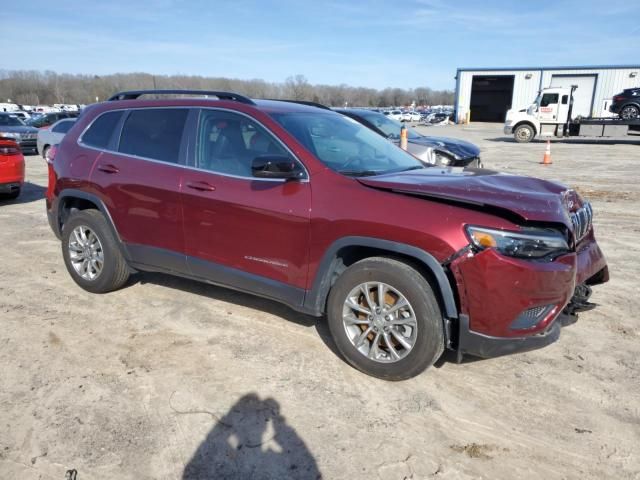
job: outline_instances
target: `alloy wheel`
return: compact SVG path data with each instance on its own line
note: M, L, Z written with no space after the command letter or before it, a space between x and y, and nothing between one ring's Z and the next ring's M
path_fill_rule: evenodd
M102 271L104 264L104 254L102 245L97 235L89 228L83 225L74 228L69 238L68 247L69 258L72 266L78 275L85 280L92 281L99 277Z
M344 329L351 343L361 354L374 361L384 363L393 363L405 358L412 350L417 338L418 324L413 308L405 296L399 291L390 285L380 282L367 282L359 285L351 290L344 303L342 317Z

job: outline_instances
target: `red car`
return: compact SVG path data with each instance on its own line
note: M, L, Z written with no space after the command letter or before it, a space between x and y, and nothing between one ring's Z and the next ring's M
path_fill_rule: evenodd
M608 267L594 237L591 206L574 191L558 183L478 169L428 167L368 128L338 113L295 103L252 99L226 92L146 91L118 93L110 101L88 107L60 144L51 166L46 208L52 229L62 241L62 256L75 283L90 292L103 293L122 287L134 271L160 271L221 285L280 301L303 313L326 318L337 348L352 365L373 376L396 380L414 376L432 364L446 351L488 357L541 347L558 339L561 326L575 321L577 312L590 309L591 286L608 281ZM213 98L139 99L144 94L206 94Z
M24 182L25 172L25 168L24 157L19 146L14 140L8 139L0 138L0 198L9 198L13 199L18 197Z

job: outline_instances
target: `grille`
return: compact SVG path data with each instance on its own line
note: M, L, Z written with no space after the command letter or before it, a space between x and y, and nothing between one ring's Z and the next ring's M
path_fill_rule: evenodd
M583 206L576 211L570 214L574 235L577 243L590 231L592 225L593 213L590 203L584 202Z

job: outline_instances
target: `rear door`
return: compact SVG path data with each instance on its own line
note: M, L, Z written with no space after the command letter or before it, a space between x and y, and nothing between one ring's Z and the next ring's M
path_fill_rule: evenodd
M108 208L114 224L134 263L163 270L184 272L186 268L184 256L184 241L182 233L182 210L180 202L180 188L186 144L182 139L189 112L189 108L147 108L125 111L118 120L122 130L110 141L109 148L105 149L96 160L90 179L95 185Z
M194 139L193 167L185 170L183 186L184 232L189 267L193 275L290 303L301 304L306 280L308 256L311 190L308 178L288 181L254 178L251 172L251 161L258 155L271 154L286 155L298 162L283 144L264 127L245 115L223 110L203 109L200 114L198 129Z

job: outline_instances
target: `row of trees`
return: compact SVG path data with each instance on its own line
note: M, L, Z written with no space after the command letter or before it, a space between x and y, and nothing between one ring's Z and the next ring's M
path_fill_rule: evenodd
M61 103L72 104L87 104L104 100L118 91L141 89L190 89L234 91L255 98L291 99L313 101L332 106L351 106L380 107L409 105L414 102L418 105L432 105L453 104L453 91L439 91L424 87L412 89L388 88L381 90L370 88L342 85L311 85L303 75L290 76L282 83L267 82L260 79L244 80L227 78L178 75L154 75L143 73L114 74L101 76L95 75L61 74L50 71L14 71L0 70L0 102L10 101L14 103L32 105Z

